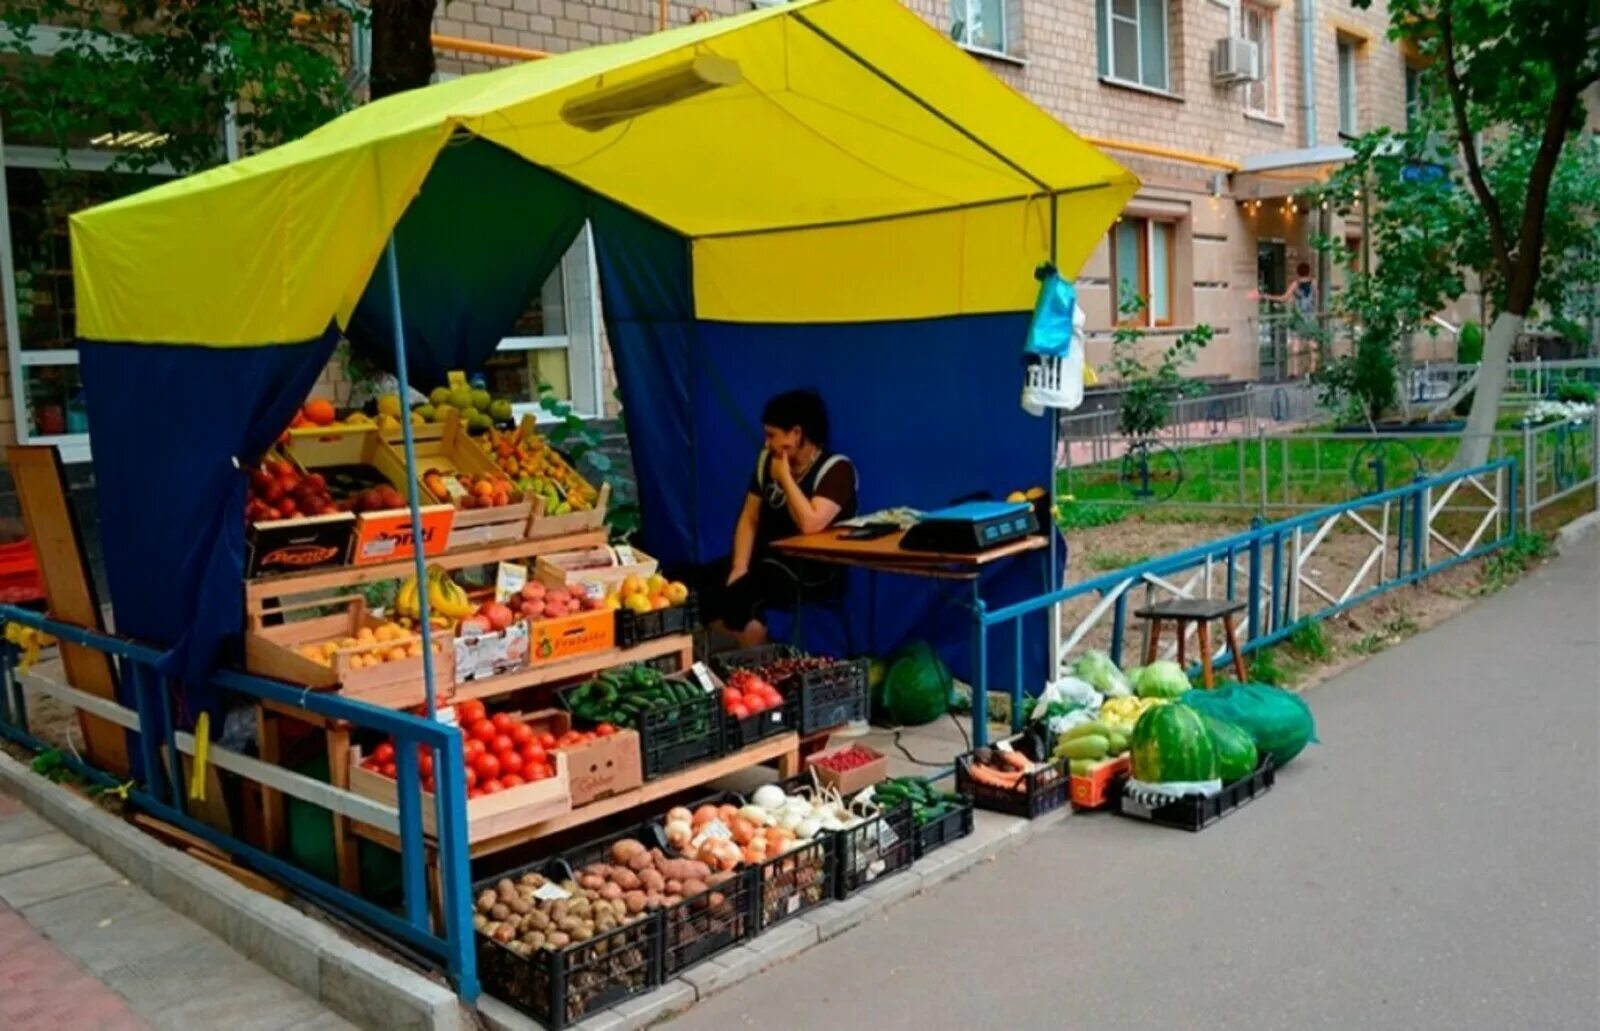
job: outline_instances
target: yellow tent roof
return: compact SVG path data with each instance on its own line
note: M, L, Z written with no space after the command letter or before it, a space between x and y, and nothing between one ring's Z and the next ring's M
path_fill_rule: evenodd
M893 0L807 0L462 78L367 104L284 146L80 213L71 220L81 336L101 340L242 345L303 341L349 319L391 232L453 133L479 136L680 233L692 241L697 315L704 318L759 322L869 320L1027 309L1033 300L1032 265L1048 256L1053 204L1059 230L1056 260L1068 272L1081 265L1138 182ZM738 64L738 82L633 114L596 131L563 120L563 106L708 55Z

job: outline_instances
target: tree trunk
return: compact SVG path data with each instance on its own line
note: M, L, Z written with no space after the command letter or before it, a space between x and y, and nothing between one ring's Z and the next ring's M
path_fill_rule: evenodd
M1525 322L1524 316L1502 311L1497 316L1487 336L1472 404L1461 444L1452 463L1452 469L1460 470L1484 464L1488 459L1491 441L1507 376L1511 349Z
M372 65L370 80L370 95L373 100L429 84L436 69L431 40L435 0L371 0Z

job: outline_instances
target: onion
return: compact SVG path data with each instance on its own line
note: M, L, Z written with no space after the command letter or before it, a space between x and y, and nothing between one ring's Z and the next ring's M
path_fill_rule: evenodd
M784 806L788 800L783 790L776 785L769 784L758 788L750 798L754 805L767 810L776 810Z
M795 831L799 825L803 822L804 817L799 813L789 810L785 810L778 821L778 825L787 830Z
M814 817L809 817L798 822L793 829L797 838L809 840L815 838L821 829L821 821Z
M673 821L665 824L665 836L668 846L673 850L681 853L688 847L693 833L691 825L688 821Z
M766 809L754 804L748 804L739 809L739 815L757 826L767 826L773 824L773 815Z

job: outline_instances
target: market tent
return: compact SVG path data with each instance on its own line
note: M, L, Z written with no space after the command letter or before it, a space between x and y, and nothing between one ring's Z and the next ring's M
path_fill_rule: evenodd
M244 477L234 469L266 446L260 430L302 394L339 331L366 345L393 337L386 276L375 273L386 242L394 240L414 376L427 384L448 368L480 366L586 218L596 227L608 328L623 385L652 544L668 559L700 559L725 532L752 455L752 413L771 384L815 383L826 391L876 499L936 505L956 486L1006 490L1039 479L1045 429L1018 414L1015 354L1033 295L1032 266L1044 259L1075 271L1136 187L1135 180L892 0L809 0L460 79L383 100L346 114L297 142L75 215L70 227L96 475L118 508L102 529L119 630L175 646L174 670L197 675L238 620ZM173 464L147 491L141 471L170 441Z

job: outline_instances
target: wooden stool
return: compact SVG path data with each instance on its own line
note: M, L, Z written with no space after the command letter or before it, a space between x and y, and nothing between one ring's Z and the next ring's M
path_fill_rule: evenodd
M1136 617L1149 620L1151 625L1145 656L1145 665L1151 664L1157 657L1163 622L1170 621L1176 625L1178 638L1178 663L1187 668L1186 633L1188 624L1195 623L1201 655L1203 685L1207 690L1215 687L1210 632L1210 622L1222 619L1226 642L1232 658L1233 670L1239 682L1246 682L1247 676L1237 640L1234 617L1247 606L1245 602L1233 599L1197 599L1178 599L1162 602L1134 612Z

